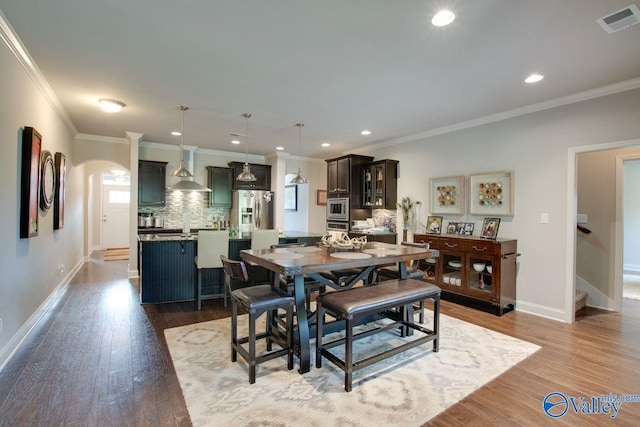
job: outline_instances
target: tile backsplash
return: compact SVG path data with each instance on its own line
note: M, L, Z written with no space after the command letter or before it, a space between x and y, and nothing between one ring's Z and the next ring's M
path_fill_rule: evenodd
M224 208L213 208L209 207L209 192L202 192L166 191L166 197L165 206L161 207L140 207L138 212L152 213L154 217L164 219L164 227L170 229L181 229L183 225L183 216L185 212L190 212L190 228L198 228L211 227L212 219L221 220L229 220L229 210Z

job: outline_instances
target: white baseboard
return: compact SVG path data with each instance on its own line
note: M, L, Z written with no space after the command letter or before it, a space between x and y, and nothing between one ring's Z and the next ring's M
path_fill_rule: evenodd
M49 309L52 307L65 292L69 283L85 262L86 257L82 257L79 261L59 283L51 293L22 326L0 351L0 371L2 371L10 359L15 353L23 342Z
M516 310L520 312L524 312L546 318L562 322L569 323L566 319L566 314L564 310L558 309L553 308L533 303L526 302L521 300L517 300L516 306Z
M587 295L586 305L590 307L598 308L608 310L614 310L614 300L608 297L601 292L588 282L576 274L576 290L581 290L587 292L588 296Z
M128 270L128 278L130 279L135 278L139 278L139 273L137 269L135 270Z
M624 264L623 269L623 273L626 274L633 274L640 275L640 265L630 264Z

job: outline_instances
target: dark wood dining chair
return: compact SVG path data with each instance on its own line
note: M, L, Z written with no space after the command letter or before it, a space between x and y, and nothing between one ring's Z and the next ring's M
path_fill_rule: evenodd
M288 359L288 370L293 369L293 314L294 298L279 289L274 289L271 285L239 286L239 284L248 285L249 279L244 261L234 261L222 255L220 256L225 274L225 284L231 297L232 306L231 347L231 362L237 362L237 354L240 354L249 365L249 381L252 385L256 380L256 369L258 364L285 355ZM238 338L238 309L239 305L248 311L249 319L249 336ZM262 333L256 333L256 322L259 317L267 312L266 330ZM265 338L267 345L267 351L258 356L256 352L256 341ZM282 323L277 310L285 310L285 322ZM271 349L273 342L282 348L276 350ZM248 349L243 345L248 344Z

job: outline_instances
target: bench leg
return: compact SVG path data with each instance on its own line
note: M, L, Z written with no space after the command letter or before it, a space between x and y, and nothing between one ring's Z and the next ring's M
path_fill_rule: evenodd
M353 361L353 326L352 319L347 318L345 328L346 335L345 340L345 391L349 393L352 389Z
M287 330L286 334L287 336L288 358L288 370L292 370L294 366L294 352L293 347L294 343L293 336L293 307L288 307L286 310L286 324Z
M322 349L323 329L323 325L325 320L325 311L321 304L317 304L316 320L317 324L316 325L316 368L322 368L322 357L321 353Z
M231 327L232 331L231 330L232 335L231 340L231 361L236 363L237 359L237 355L236 346L238 345L237 328L237 317L238 309L236 299L232 299L232 323Z
M440 297L439 295L433 298L434 302L434 326L433 330L437 338L433 340L433 348L434 352L439 352L439 323L440 301Z

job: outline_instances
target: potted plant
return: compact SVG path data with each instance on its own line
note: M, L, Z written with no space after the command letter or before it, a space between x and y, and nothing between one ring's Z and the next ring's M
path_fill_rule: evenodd
M403 240L406 241L407 237L407 232L409 225L410 215L412 214L412 210L414 205L410 197L403 197L400 203L397 203L397 207L401 210L403 222Z

